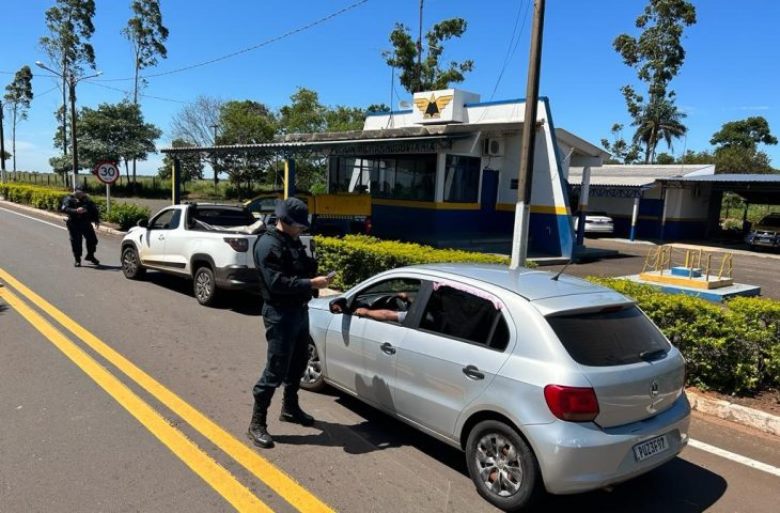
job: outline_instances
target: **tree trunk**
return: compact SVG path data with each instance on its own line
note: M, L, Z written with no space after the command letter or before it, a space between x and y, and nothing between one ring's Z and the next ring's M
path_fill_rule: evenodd
M12 124L13 122L12 129L12 143L13 171L16 172L16 151L15 147L16 129L16 125L17 111L15 107L13 111Z

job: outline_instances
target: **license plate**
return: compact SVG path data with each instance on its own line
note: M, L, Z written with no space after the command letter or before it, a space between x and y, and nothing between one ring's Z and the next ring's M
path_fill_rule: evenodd
M663 435L639 444L633 447L636 460L638 461L642 461L655 455L664 452L669 449L667 435Z

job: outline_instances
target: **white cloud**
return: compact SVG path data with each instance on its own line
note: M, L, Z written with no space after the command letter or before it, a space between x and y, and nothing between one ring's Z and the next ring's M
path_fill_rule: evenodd
M737 110L746 111L765 111L770 110L770 106L764 105L757 105L755 106L741 106L737 107Z

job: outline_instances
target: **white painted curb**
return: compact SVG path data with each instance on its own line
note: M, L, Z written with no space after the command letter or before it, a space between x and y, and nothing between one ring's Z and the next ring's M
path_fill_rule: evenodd
M739 405L723 400L711 399L686 389L686 392L692 409L701 413L750 427L771 435L780 436L780 416L775 415Z

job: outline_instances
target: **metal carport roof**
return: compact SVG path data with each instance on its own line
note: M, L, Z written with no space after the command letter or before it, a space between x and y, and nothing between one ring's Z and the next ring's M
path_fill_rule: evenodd
M682 187L699 183L711 184L714 191L732 192L742 197L748 202L754 204L763 204L780 205L780 174L716 174L712 175L659 178L659 182L665 187Z

